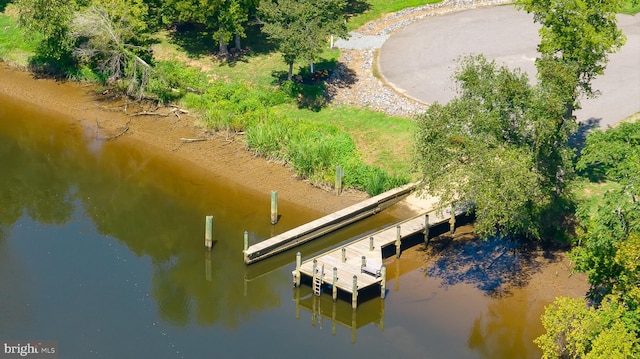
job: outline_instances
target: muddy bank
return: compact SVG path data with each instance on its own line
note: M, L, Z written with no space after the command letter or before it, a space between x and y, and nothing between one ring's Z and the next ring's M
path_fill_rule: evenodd
M131 145L151 148L171 160L190 164L201 176L215 176L269 196L272 190L278 190L280 200L290 202L323 213L329 213L351 205L367 197L363 192L348 191L338 196L300 179L287 167L281 164L269 162L262 158L256 157L246 150L242 138L229 138L224 134L213 134L196 125L196 119L190 115L167 109L156 110L160 115L141 114L149 108L141 108L96 92L94 87L77 83L34 78L32 74L0 64L0 94L42 109L60 114L60 118L70 124L95 128L102 138L126 142Z

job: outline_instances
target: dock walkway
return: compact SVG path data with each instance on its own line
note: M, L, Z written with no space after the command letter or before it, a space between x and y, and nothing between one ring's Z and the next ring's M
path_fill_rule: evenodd
M245 243L245 247L243 251L245 264L250 264L290 249L367 217L375 214L385 209L398 202L409 195L415 188L417 184L409 184L402 187L389 191L343 209L273 237L250 246Z

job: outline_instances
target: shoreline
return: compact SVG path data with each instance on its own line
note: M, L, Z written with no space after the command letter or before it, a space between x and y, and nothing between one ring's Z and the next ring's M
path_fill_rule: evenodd
M125 113L126 103L121 100L113 100L104 95L96 94L94 86L74 82L35 78L33 74L0 62L0 94L48 111L58 113L61 121L71 124L79 123L98 127L102 135L115 141L126 140L135 146L150 147L160 155L170 160L186 162L203 176L217 176L241 186L268 195L273 189L278 191L279 199L325 214L345 208L368 197L364 192L349 190L338 196L297 177L289 167L252 155L239 140L227 139L221 134L213 134L197 126L195 118L187 114L164 116L137 116ZM196 142L188 142L183 139L200 139Z

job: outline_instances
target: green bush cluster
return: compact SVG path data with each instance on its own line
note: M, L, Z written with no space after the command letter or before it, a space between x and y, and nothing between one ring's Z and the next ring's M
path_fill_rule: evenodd
M205 92L201 94L189 93L184 96L183 101L186 107L197 110L201 113L206 126L215 130L222 130L243 131L254 124L268 117L271 107L288 101L287 95L273 89L256 87L246 83L235 82L229 83L218 81L209 84Z

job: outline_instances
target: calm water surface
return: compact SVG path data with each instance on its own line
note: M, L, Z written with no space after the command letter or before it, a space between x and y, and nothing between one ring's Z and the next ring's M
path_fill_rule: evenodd
M276 227L269 224L269 193L259 193L191 171L189 165L159 156L123 137L114 142L98 141L96 129L89 125L63 123L51 113L30 108L11 99L0 97L0 334L0 339L57 339L61 358L525 358L540 356L530 341L542 331L538 318L543 306L530 307L530 300L498 301L485 295L482 281L455 279L444 266L425 269L418 260L390 258L387 300L374 299L362 304L354 315L349 302L341 301L334 305L329 296L314 298L309 287L291 288L294 252L246 268L242 261L242 232L248 230L254 243L323 215L282 201L278 206L283 217ZM397 220L392 213L380 215L301 249L304 256L364 232ZM204 216L214 215L214 248L209 254L203 247Z

